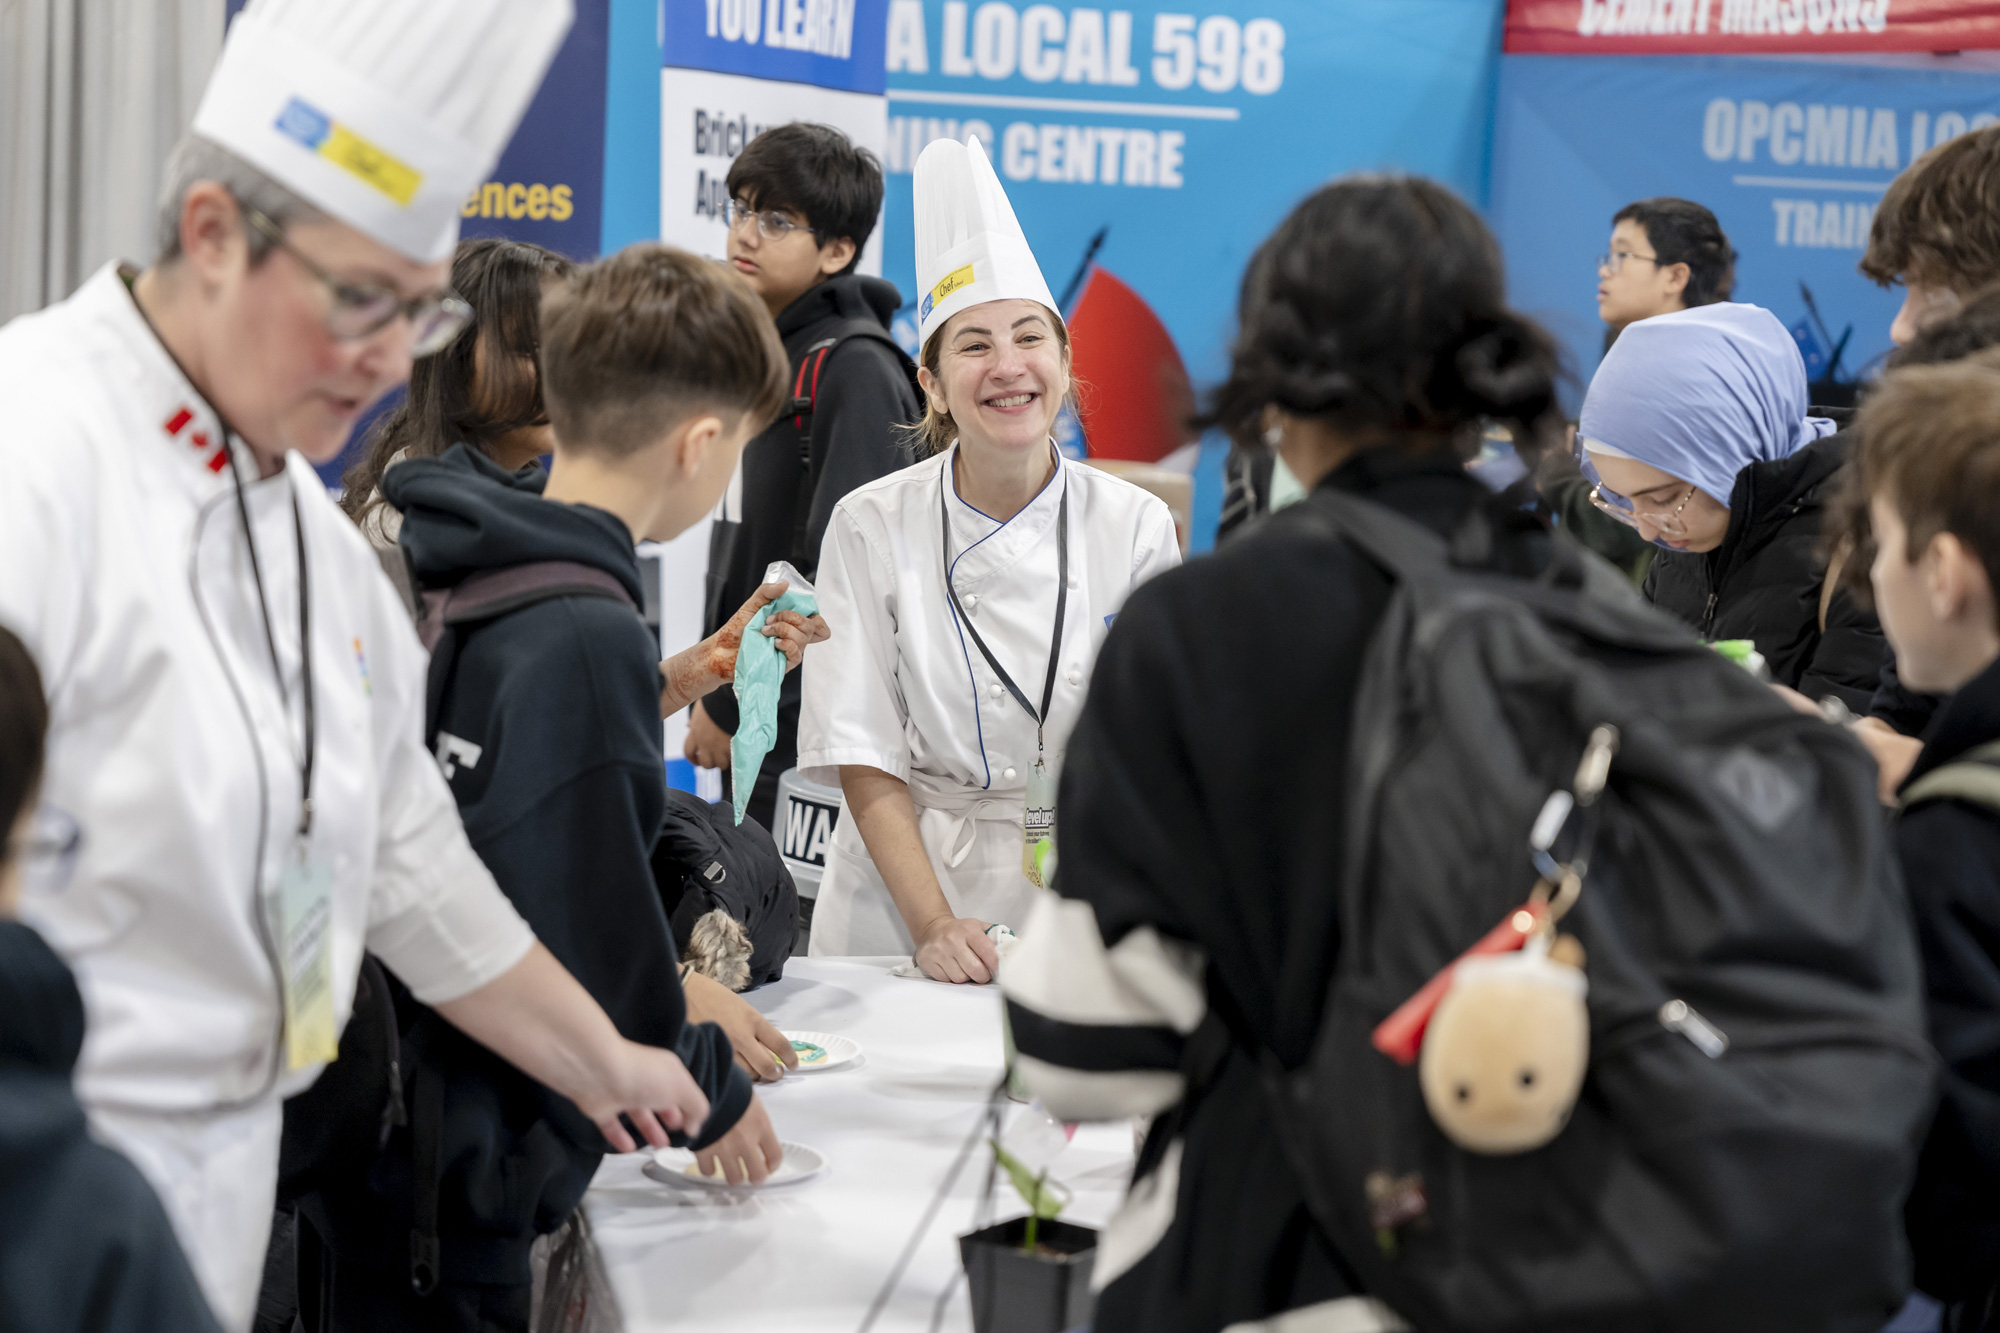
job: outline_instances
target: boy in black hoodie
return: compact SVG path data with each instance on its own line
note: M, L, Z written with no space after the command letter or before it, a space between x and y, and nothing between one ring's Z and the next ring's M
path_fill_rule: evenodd
M510 474L466 446L389 469L382 490L404 516L399 539L430 608L425 631L434 638L429 709L432 742L474 847L523 916L629 1038L676 1050L710 1101L709 1119L693 1143L704 1170L761 1181L782 1156L769 1121L720 1026L686 1023L677 949L648 863L666 807L660 717L728 679L749 613L783 590L774 584L721 634L663 663L642 617L636 541L669 539L714 507L745 440L779 409L784 359L770 319L742 280L706 260L658 245L639 245L573 275L543 299L543 392L556 435L552 468ZM568 1103L426 1015L406 994L398 996L411 1118L357 1190L323 1189L300 1205L328 1254L320 1329L527 1329L532 1240L557 1229L577 1206L607 1146L593 1125ZM772 629L793 658L816 630L792 614Z
M218 1328L154 1191L128 1159L92 1139L71 1080L84 1035L85 1011L72 973L33 929L12 919L26 861L62 863L77 852L74 830L38 829L32 817L43 764L48 713L38 670L20 638L0 626L0 1330L42 1333L218 1333Z
M787 410L744 450L740 496L732 495L712 534L705 632L715 632L759 584L769 563L788 559L808 580L815 576L820 545L834 507L850 491L915 462L896 428L921 419L913 365L888 331L903 298L892 283L854 271L882 207L883 175L875 157L829 126L795 122L760 133L732 163L726 183L730 195L728 261L754 288L776 322L788 359ZM772 829L777 777L795 763L801 685L795 673L781 687L776 740L760 770L747 813ZM733 689L723 686L691 709L686 757L701 767L726 769L739 715Z
M1900 794L1897 845L1923 951L1932 1040L1943 1062L1943 1099L1924 1148L1906 1214L1919 1288L1948 1304L1946 1327L1958 1333L2000 1329L2000 597L2000 353L1986 351L1962 362L1891 371L1860 412L1859 494L1866 497L1874 549L1871 578L1876 606L1903 682L1915 689L1946 696Z

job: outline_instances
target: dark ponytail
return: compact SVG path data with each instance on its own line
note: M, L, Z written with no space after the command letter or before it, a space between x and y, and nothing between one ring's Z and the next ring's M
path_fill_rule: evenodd
M1323 187L1298 205L1256 252L1243 278L1231 368L1204 423L1218 425L1242 445L1260 440L1266 407L1325 423L1357 438L1393 436L1453 437L1470 453L1484 421L1508 423L1523 454L1532 460L1557 419L1559 359L1554 342L1538 325L1507 308L1498 244L1475 213L1446 188L1418 177L1357 176Z

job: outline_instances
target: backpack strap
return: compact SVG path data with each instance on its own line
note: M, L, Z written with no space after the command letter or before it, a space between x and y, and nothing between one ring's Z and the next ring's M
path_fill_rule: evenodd
M589 595L606 597L637 607L623 583L605 569L570 561L537 561L479 571L451 587L424 592L419 634L426 647L434 649L446 627L494 618L533 603L560 596Z
M1294 508L1313 516L1321 530L1352 544L1400 584L1447 572L1451 549L1447 542L1429 529L1386 508L1332 488L1319 487Z
M833 335L811 344L801 353L793 369L792 397L784 411L792 420L801 472L796 498L790 554L791 564L805 572L816 568L816 552L808 550L808 530L814 495L814 469L811 443L812 419L821 378L828 360L844 344L857 340L878 342L892 350L912 384L916 384L915 367L909 356L879 323L866 319L853 319L841 324Z
M1920 804L1943 799L1955 799L2000 812L2000 741L1993 741L1972 749L1957 759L1936 768L1905 788L1899 796L1899 809L1905 812Z
M410 1278L412 1291L419 1297L428 1296L436 1287L440 1276L441 1260L438 1220L441 1187L444 1087L441 1072L421 1062L414 1074L414 1104L411 1120L413 1171L412 1224L410 1234Z
M567 596L591 596L620 601L637 612L639 608L622 582L609 572L598 567L570 561L537 561L479 571L448 588L425 591L422 595L423 612L418 624L419 637L431 654L426 687L425 746L435 751L443 701L455 668L459 637L455 631L459 626L497 618L541 601Z

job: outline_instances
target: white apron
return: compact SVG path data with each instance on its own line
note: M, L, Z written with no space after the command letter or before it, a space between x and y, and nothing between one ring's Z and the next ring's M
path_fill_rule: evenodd
M1044 892L1027 879L1022 870L1023 811L1019 797L994 797L979 791L936 791L912 782L911 791L925 848L953 914L1017 928L1024 925L1036 895ZM843 801L841 814L828 848L810 938L809 955L911 955L916 947Z
M833 636L806 649L798 765L807 778L838 786L840 765L871 766L908 782L931 866L954 914L1020 928L1040 891L1022 873L1023 808L1028 775L1037 755L1037 728L962 630L946 595L941 520L952 525L953 583L969 623L1022 687L1039 697L1048 666L1058 589L1056 523L1068 488L1068 586L1054 691L1040 736L1042 758L1053 776L1082 706L1097 648L1133 586L1180 560L1171 513L1157 497L1095 468L1064 461L1042 493L1004 524L966 505L949 483L949 452L864 486L841 500L829 525L817 573L819 603ZM826 854L809 945L814 955L910 955L914 944L845 807Z

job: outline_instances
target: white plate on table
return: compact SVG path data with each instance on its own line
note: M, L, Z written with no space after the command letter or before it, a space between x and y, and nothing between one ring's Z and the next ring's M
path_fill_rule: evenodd
M731 1184L726 1179L689 1173L697 1160L696 1153L684 1148L656 1149L642 1171L647 1177L674 1188L698 1192L759 1192L800 1184L822 1173L826 1168L826 1158L817 1150L792 1142L780 1141L784 1156L778 1168L764 1182Z
M792 1074L822 1072L850 1064L860 1057L861 1049L858 1043L843 1035L814 1031L781 1030L781 1035L793 1043L794 1050L800 1059L796 1069L787 1071L788 1076Z

